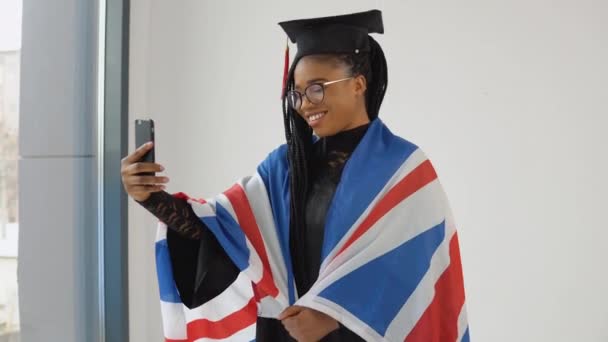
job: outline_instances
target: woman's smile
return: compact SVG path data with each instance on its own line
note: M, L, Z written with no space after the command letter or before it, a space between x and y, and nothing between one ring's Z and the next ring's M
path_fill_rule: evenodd
M306 119L309 125L313 128L318 126L322 123L323 119L327 114L327 111L318 111L316 112L307 113L306 115Z

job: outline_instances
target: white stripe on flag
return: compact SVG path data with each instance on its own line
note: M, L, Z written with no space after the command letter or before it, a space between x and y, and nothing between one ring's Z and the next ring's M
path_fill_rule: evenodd
M163 329L165 337L171 339L179 340L186 339L187 335L186 326L186 321L184 311L185 306L181 303L170 303L161 301L161 308Z
M466 304L463 304L461 311L458 318L458 342L462 341L463 338L466 331L468 327L468 321L466 308Z
M305 295L297 304L300 305L305 306L324 313L339 320L342 324L366 341L385 341L385 339L372 328L355 316L340 306L322 297L314 297Z
M166 239L167 231L167 225L162 222L158 222L155 242L158 242Z
M206 203L202 203L195 201L191 199L187 202L192 206L193 210L198 217L214 217L216 212L216 203L215 199L205 199Z
M260 176L257 172L249 181L241 183L247 195L250 205L255 216L258 227L263 239L268 257L272 275L275 283L279 290L279 294L276 299L287 308L288 303L287 272L286 263L281 248L271 206L264 183ZM265 305L262 305L263 314L269 317L275 317L265 311Z

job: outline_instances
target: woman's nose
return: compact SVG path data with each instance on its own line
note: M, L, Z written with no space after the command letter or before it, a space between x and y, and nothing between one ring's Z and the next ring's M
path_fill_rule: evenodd
M309 100L307 96L302 96L302 99L301 110L305 111L306 108L310 108L311 107L315 105L311 102Z

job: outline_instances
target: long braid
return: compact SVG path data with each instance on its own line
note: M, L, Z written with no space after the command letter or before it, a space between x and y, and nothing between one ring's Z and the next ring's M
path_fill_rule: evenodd
M288 105L285 94L283 94L283 109L286 139L288 147L288 159L290 170L290 234L297 238L290 238L290 249L296 251L292 256L294 265L300 269L306 269L306 259L302 251L298 249L297 241L304 241L305 237L305 202L307 198L309 187L310 172L309 165L310 156L312 151L312 130L304 119L292 108ZM297 61L294 62L288 74L286 91L293 89L295 87L293 74Z
M382 49L375 39L370 36L369 37L371 48L369 59L371 68L370 72L373 77L368 89L366 102L368 114L371 121L378 117L381 104L382 104L388 85L388 80L387 63Z

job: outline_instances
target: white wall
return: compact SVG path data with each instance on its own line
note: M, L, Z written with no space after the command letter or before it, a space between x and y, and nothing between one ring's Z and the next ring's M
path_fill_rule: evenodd
M261 2L132 0L131 16L131 119L151 116L157 123L157 159L165 165L172 180L168 191L185 191L205 198L227 188L237 178L248 174L284 137L279 100L285 37L276 23L288 19L344 13L379 7L384 13L386 35L378 37L389 62L389 88L381 116L394 132L420 145L431 157L450 198L459 227L471 331L474 341L608 341L608 278L603 261L608 259L608 226L601 211L607 209L608 140L603 132L608 126L608 1L542 1L353 1ZM153 266L154 219L131 203L130 241L131 331L132 341L161 340L158 299Z

